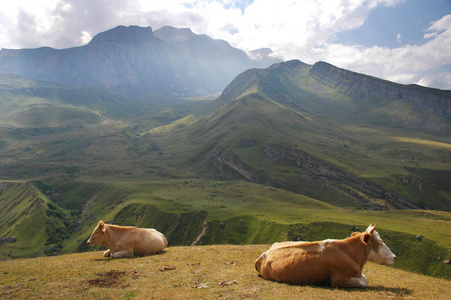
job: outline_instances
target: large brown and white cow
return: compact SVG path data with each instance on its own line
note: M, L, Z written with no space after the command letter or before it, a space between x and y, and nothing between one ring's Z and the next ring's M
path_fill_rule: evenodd
M329 283L334 287L367 287L367 281L362 269L367 260L392 265L397 258L384 243L375 229L376 225L370 225L364 233L356 232L349 238L341 240L327 240L315 242L292 242L276 243L256 260L255 267L261 276L265 279L294 284L314 284Z
M168 244L167 240L163 234L154 229L137 228L130 226L126 226L106 225L103 221L99 221L96 227L87 242L87 244L91 246L96 245L103 245L108 247L109 249L104 252L104 257L108 257L117 258L139 256L152 255L161 252Z

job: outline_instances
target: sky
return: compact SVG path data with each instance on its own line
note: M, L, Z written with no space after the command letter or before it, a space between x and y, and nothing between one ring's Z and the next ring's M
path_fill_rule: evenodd
M54 0L0 0L0 48L11 49L49 47L61 49L85 45L97 34L120 25L136 25L156 30L166 25L182 28L190 28L195 34L206 34L212 38L225 40L235 47L248 51L260 48L271 48L274 56L287 60L298 59L311 65L318 61L325 61L338 67L404 84L417 84L430 87L451 90L451 0L237 0Z

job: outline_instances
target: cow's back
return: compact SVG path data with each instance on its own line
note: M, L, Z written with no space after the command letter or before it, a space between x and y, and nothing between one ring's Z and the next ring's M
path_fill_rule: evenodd
M160 244L161 250L167 247L168 243L166 238L163 234L158 231L154 229L151 229L147 228L145 229L148 233L149 238L156 242L157 240Z
M135 240L135 243L133 247L134 253L136 255L150 255L155 254L162 251L167 245L167 240L163 234L154 229L142 228L136 228L139 232L139 236L140 236L139 240Z
M262 277L266 279L289 283L300 284L313 284L330 281L330 274L327 262L322 253L321 249L316 245L311 245L305 248L299 247L291 247L287 244L282 247L275 247L263 253L255 263L255 267Z
M268 250L272 250L274 249L286 247L301 246L304 244L310 244L313 242L297 241L287 241L285 242L279 242L273 243L270 249Z

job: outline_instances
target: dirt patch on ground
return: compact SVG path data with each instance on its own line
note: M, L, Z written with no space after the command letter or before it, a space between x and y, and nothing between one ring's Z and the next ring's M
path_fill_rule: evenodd
M103 288L113 288L118 286L124 281L120 280L126 275L126 271L109 271L107 272L98 274L98 278L90 280L87 281L92 285Z
M176 268L176 266L171 266L168 265L164 266L160 267L160 268L159 270L163 272L166 271L171 270L175 270Z

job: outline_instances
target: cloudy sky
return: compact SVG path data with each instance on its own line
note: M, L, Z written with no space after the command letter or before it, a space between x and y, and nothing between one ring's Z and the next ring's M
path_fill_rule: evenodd
M38 0L0 0L0 48L35 48L46 46L61 49L85 45L94 35L120 25L150 26L155 30L166 25L182 28L190 27L196 34L206 34L213 38L226 40L232 45L246 51L266 47L271 48L275 54L285 60L297 59L310 64L322 60L343 68L401 83L415 83L426 86L451 90L451 0L237 0Z

